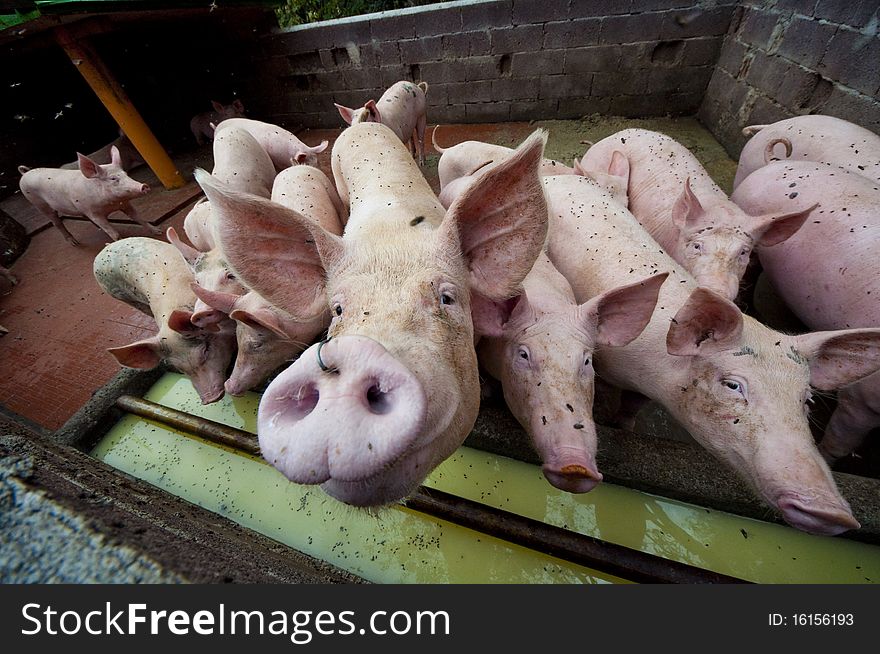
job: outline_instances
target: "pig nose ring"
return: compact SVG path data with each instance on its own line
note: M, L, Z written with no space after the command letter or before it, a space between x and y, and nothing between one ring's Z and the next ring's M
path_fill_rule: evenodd
M338 372L337 368L327 366L323 361L321 357L321 350L324 345L330 341L332 337L328 337L320 342L317 349L317 358L318 364L321 370L325 372Z

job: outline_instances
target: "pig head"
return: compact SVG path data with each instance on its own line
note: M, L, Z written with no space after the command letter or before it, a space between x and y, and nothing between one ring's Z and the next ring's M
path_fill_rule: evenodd
M546 136L535 132L509 160L487 172L445 213L401 141L385 125L361 122L344 131L333 147L333 167L338 187L351 202L351 214L342 239L291 210L225 189L202 172L197 177L215 208L218 237L235 271L255 290L280 308L323 297L332 316L327 339L307 350L269 385L259 408L258 430L263 456L293 482L321 485L327 493L351 505L372 506L390 503L412 492L428 473L459 446L475 423L480 396L473 331L497 329L506 319L507 299L519 294L522 280L538 255L546 235L546 204L537 173Z

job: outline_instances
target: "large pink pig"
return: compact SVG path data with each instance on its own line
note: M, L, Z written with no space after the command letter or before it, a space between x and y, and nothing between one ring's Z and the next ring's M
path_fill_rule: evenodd
M804 223L806 213L750 215L734 204L712 179L694 155L683 146L664 134L642 129L627 129L600 140L588 149L579 165L589 174L593 171L608 171L614 168L613 158L624 155L628 162L628 208L648 232L671 256L693 274L698 283L732 300L737 296L741 279L746 269L753 247L775 245L789 237Z
M426 95L429 85L425 82L415 83L403 80L396 83L387 89L378 101L369 100L361 108L353 109L334 103L345 122L350 125L362 122L372 122L381 123L389 127L403 143L409 144L413 157L418 156L419 164L424 165L424 136L426 125Z
M802 322L811 329L825 330L858 327L880 327L880 215L880 184L860 175L814 162L772 162L754 172L737 187L732 199L749 211L774 211L815 206L803 228L792 238L777 247L757 250L765 273L775 290ZM849 454L872 428L880 427L880 374L876 374L840 390L837 405L819 447L829 462Z
M500 337L483 337L478 346L479 361L486 371L501 382L508 407L529 435L542 459L544 476L556 487L572 492L588 492L603 479L596 465L597 435L592 413L594 392L593 354L596 347L625 345L637 337L650 320L665 273L601 294L582 304L576 302L570 285L542 252L523 284L525 291L516 305Z
M79 153L79 170L69 170L54 168L41 168L29 169L21 165L18 170L22 175L20 186L23 196L61 231L67 241L73 245L79 244L63 224L62 216L87 217L99 227L115 242L121 236L109 221L109 216L115 212L121 212L156 235L162 231L140 217L130 200L149 193L149 186L131 179L121 167L119 150L114 145L111 149L111 164L100 165Z
M880 136L871 131L852 123L835 117L823 115L805 115L779 121L768 125L753 125L743 129L743 134L752 137L742 149L734 182L734 190L753 172L767 163L768 153L789 161L823 162L827 166L841 167L880 183Z
M823 391L840 388L880 369L880 329L845 330L789 336L768 328L740 312L731 301L701 286L663 251L629 212L604 196L590 180L580 176L545 177L550 215L549 257L570 283L579 302L646 275L667 271L671 274L662 287L653 317L640 336L624 347L599 348L595 355L597 374L619 388L661 402L703 447L737 471L792 526L815 534L836 534L859 526L845 500L841 497L828 467L815 446L808 424L808 404L813 388Z
M546 204L537 173L546 136L535 132L512 157L485 173L445 212L400 139L383 124L358 123L343 131L334 146L331 159L337 188L351 213L342 239L295 212L224 188L202 173L196 173L216 211L217 234L232 266L248 285L282 309L305 298L325 298L333 316L327 340L310 348L270 384L260 404L258 430L262 455L293 482L321 485L327 493L351 505L370 506L390 503L410 493L430 471L458 447L474 425L479 403L479 385L473 333L498 334L524 278L538 256L546 234Z
M215 136L225 130L231 128L242 129L251 134L266 151L271 159L277 173L295 164L303 164L313 166L317 166L317 155L325 150L329 142L325 140L316 146L308 146L292 133L274 124L243 118L230 118L217 125L215 131Z
M212 171L212 175L235 190L258 195L269 199L276 174L275 167L267 151L249 131L234 126L219 131L214 139L213 146L214 167Z
M159 332L153 337L108 350L122 366L133 368L150 369L164 363L188 376L204 404L215 402L223 396L225 374L234 350L233 335L194 326L190 321L195 299L190 286L193 279L190 271L177 255L172 246L156 239L134 237L120 240L105 247L96 257L93 270L97 282L106 293L155 318Z

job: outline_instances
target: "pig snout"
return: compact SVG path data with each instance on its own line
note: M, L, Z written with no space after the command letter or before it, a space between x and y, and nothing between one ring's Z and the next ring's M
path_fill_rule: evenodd
M585 493L590 491L602 481L603 477L598 470L594 455L597 441L594 423L590 420L578 420L567 415L556 419L552 417L544 423L548 416L542 416L538 423L532 425L533 440L543 460L542 471L548 482L556 488L572 493Z
M847 503L841 499L810 498L796 493L789 492L779 495L776 504L786 522L799 529L815 535L837 535L846 531L860 528L860 524L854 517Z
M277 377L268 387L259 406L258 421L259 442L263 456L293 482L319 485L329 480L366 482L391 466L414 444L423 430L427 412L427 398L417 378L377 342L366 337L347 335L314 345L305 351L295 363Z
M145 184L140 184L139 191L141 195L145 195L149 193L151 189L150 189L149 185L144 183Z
M225 392L223 375L209 370L198 370L187 374L202 403L206 405L219 401L223 396Z

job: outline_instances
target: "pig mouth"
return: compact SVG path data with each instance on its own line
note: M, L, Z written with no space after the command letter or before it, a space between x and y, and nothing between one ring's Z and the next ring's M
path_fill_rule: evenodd
M784 493L779 496L774 504L778 507L787 523L796 528L811 534L832 536L840 534L851 529L858 529L861 525L852 515L846 504L824 501L818 499L812 500L793 493Z

